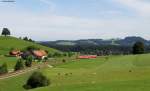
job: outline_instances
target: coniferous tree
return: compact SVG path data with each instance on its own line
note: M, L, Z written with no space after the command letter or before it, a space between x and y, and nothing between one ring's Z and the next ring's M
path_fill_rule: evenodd
M5 63L1 65L0 68L0 74L4 74L9 72L8 71L7 64Z
M34 57L31 56L27 57L27 58L25 62L25 66L27 67L31 67L32 66L32 62L33 58Z
M142 42L136 42L133 46L133 54L143 54L144 52L144 43Z
M22 60L20 58L16 63L15 68L14 66L15 71L24 69L24 65Z

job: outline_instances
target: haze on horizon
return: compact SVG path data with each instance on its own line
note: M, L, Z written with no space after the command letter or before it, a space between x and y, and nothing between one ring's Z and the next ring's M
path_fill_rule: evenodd
M35 40L40 41L44 40L48 41L53 40L70 40L98 38L106 39L113 38L123 38L127 36L140 36L147 39L150 39L150 25L149 27L150 21L150 1L146 0L15 0L15 2L11 3L4 2L0 2L0 29L1 31L3 27L6 27L10 29L12 33L13 36L17 36L18 37L23 36L27 36Z

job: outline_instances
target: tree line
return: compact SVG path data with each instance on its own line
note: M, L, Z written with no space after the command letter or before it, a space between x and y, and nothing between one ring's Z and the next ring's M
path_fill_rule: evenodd
M100 56L105 55L123 55L134 54L133 51L134 50L135 50L137 49L132 47L134 46L143 45L142 48L143 48L145 53L149 53L150 51L150 46L144 45L144 43L139 41L138 40L135 44L135 45L130 46L116 45L89 45L91 44L87 45L77 45L79 44L75 45L64 45L50 44L52 45L42 43L42 45L46 46L60 50L64 52L80 52L82 54L91 54Z

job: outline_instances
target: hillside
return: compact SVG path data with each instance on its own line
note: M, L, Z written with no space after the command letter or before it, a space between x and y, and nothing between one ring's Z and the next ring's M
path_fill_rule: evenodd
M45 50L49 50L47 51L52 52L58 51L52 48L49 48L38 44L26 41L13 37L8 37L0 36L0 54L5 54L9 53L9 52L11 48L22 49L29 46L35 46Z
M145 47L145 51L146 53L150 53L150 41L145 39L141 37L137 37L133 36L131 37L127 37L123 39L111 39L107 40L101 39L92 39L76 40L65 40L51 41L39 42L43 45L53 48L63 51L68 51L79 52L85 54L89 54L104 55L108 55L110 53L115 55L118 54L131 54L132 52L132 46L133 46L135 42L140 41L144 43Z
M141 37L131 36L132 37L127 37L123 39L110 39L106 40L102 39L91 39L77 40L65 40L51 41L40 42L41 44L50 45L63 45L61 46L66 45L70 46L75 45L117 45L128 46L132 46L135 42L140 41L146 44L146 45L150 45L150 41L145 39Z
M51 79L51 85L47 87L40 88L31 90L29 91L149 91L150 89L150 63L149 58L150 60L150 54L146 54L142 55L138 55L118 56L114 56L100 57L96 59L89 59L79 60L72 62L67 63L60 65L58 65L53 68L48 68L42 69L39 71L42 71L45 75ZM27 74L22 75L3 80L0 80L0 87L4 87L0 89L0 91L11 91L9 90L15 89L15 91L25 91L22 86L24 85L26 81L30 74L31 73L27 73ZM10 86L7 86L9 82Z

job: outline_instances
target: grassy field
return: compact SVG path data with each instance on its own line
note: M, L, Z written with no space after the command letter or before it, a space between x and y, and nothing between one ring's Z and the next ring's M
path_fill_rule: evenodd
M54 52L57 51L57 50L43 46L35 43L25 41L14 37L8 37L0 36L0 53L1 55L6 54L8 54L11 48L21 49L25 48L29 46L35 46L42 49L47 50L50 52Z
M15 57L10 57L0 56L0 64L7 63L8 69L10 69L14 68L15 64L16 64L17 58Z
M48 77L51 79L51 83L52 83L50 86L31 90L28 91L150 91L150 54L143 54L145 55L140 55L118 56L100 57L96 59L92 59L78 60L71 62L59 65L53 68L48 68L40 70L42 72ZM16 77L3 80L0 80L0 91L9 91L13 90L18 91L25 91L22 86L23 86L26 81L28 77L31 73L26 73L28 74L18 76Z

